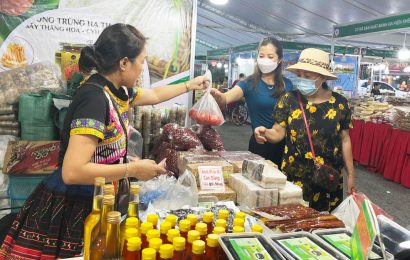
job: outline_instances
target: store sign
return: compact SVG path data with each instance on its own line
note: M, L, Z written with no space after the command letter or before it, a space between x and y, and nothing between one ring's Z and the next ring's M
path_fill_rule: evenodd
M222 171L222 167L218 166L199 166L198 169L199 176L200 182L200 186L201 190L224 190L225 188L224 179Z
M410 13L406 13L408 14L403 14L392 16L382 18L369 21L339 26L335 26L333 34L335 38L371 33L384 31L401 29L410 27Z

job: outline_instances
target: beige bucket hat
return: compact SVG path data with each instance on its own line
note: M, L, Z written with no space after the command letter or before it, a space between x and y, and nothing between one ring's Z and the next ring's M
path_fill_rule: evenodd
M333 80L337 79L337 76L331 73L330 68L330 59L329 54L319 49L311 48L307 48L301 52L301 54L297 63L288 67L287 70L293 73L295 73L299 70L314 72L320 74L324 76L329 80Z

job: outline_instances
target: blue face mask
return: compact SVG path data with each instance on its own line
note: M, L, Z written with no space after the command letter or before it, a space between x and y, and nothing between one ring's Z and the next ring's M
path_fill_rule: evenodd
M315 83L316 83L316 80L307 79L299 77L298 76L295 80L295 87L300 91L302 95L306 96L310 96L315 94L318 90Z

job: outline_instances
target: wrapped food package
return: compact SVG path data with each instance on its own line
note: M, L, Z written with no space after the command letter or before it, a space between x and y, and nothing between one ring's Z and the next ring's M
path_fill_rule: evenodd
M236 173L241 173L242 171L242 165L244 160L264 160L264 158L256 154L252 153L248 151L221 151L217 153L229 163L233 165L235 174Z
M215 162L223 162L223 161L219 156L215 155L191 155L189 156L184 156L183 160L182 160L180 165L177 166L181 167L179 169L183 171L186 169L188 164L193 164Z
M303 203L303 192L301 188L299 186L287 181L285 186L281 189L279 189L279 205L292 204L299 203Z
M202 144L196 134L191 129L178 126L177 124L168 124L164 126L162 135L164 140L169 142L173 148L179 151L187 151L191 149L202 148Z
M202 126L199 131L198 136L203 145L206 150L210 151L215 150L220 151L224 150L224 146L220 135L215 129L210 126Z
M330 214L320 214L319 216L311 217L304 219L294 220L296 219L274 220L265 221L264 224L271 229L279 229L283 232L286 233L300 231L305 231L309 232L320 229L325 229L344 228L345 226L342 221L335 216Z
M224 179L224 182L227 183L230 177L233 173L233 169L232 165L224 161L206 161L208 162L195 163L191 163L186 165L186 170L188 170L192 172L196 179L198 187L200 183L199 181L199 177L198 168L200 166L221 166Z
M177 165L178 156L178 152L177 151L173 149L167 148L168 149L161 150L158 155L156 161L156 163L159 163L165 159L166 159L166 167L165 165L166 170L167 170L174 173L175 177L179 176L179 171Z
M265 161L260 161L244 160L242 167L242 174L246 177L259 185L264 188L275 188L280 189L285 187L287 178L284 174L274 167L265 163Z
M278 203L278 189L265 189L254 183L240 174L234 174L230 176L229 182L229 186L237 193L237 203L242 206L246 206L250 208L261 207L265 207L276 206Z
M279 217L286 219L293 219L291 220L304 219L310 217L315 217L320 215L320 213L316 210L312 208L306 207L300 204L290 204L286 205L270 206L257 208L254 210L266 213L274 216Z
M185 166L184 160L185 158L190 157L201 155L216 155L216 152L201 150L203 149L191 149L193 150L185 151L179 151L178 154L178 168L181 169L185 168L186 164Z
M199 198L204 197L215 196L218 200L219 201L232 201L236 203L237 201L237 195L235 191L229 187L227 186L225 186L225 190L217 191L219 190L199 190L198 194L199 196Z

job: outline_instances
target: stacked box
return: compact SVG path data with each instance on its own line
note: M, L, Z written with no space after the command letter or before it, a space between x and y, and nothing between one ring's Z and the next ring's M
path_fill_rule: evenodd
M283 173L273 166L268 164L264 161L258 161L244 160L242 168L242 175L243 175L257 184L264 188L268 188L273 189L273 188L280 189L285 187L287 178Z
M284 188L279 190L279 205L288 204L293 204L302 203L304 202L303 197L303 192L301 188L299 186L287 181L285 186Z
M229 185L233 190L237 192L237 200L238 204L242 206L246 206L250 208L261 207L265 207L276 206L278 203L278 189L265 189L254 183L245 177L239 174L232 174L229 180Z
M218 191L212 190L200 190L198 194L199 196L199 198L204 197L214 196L218 198L218 201L233 201L235 204L237 201L237 196L236 192L229 187L227 186L225 186L225 190Z

